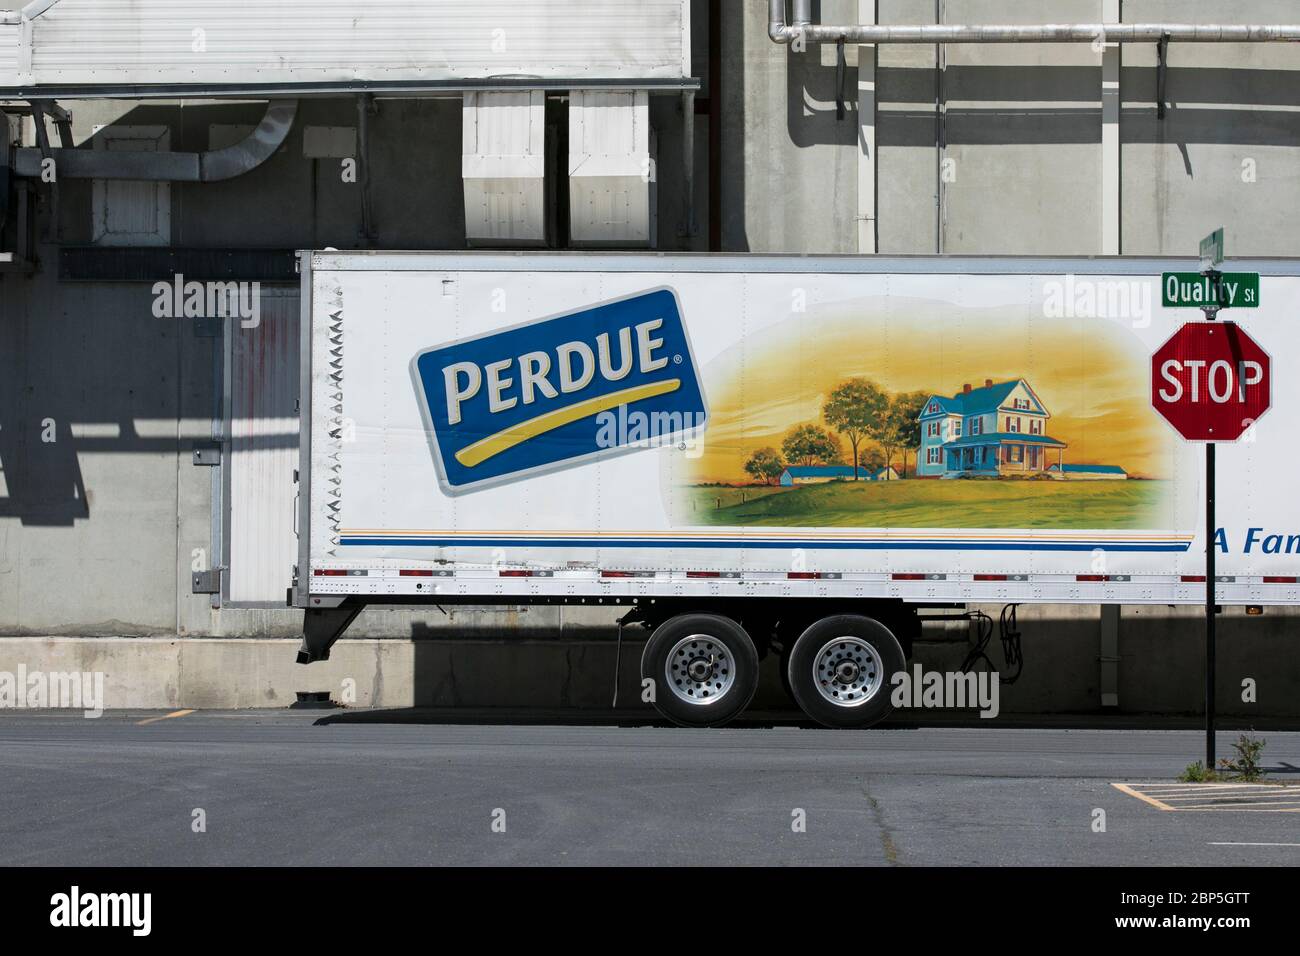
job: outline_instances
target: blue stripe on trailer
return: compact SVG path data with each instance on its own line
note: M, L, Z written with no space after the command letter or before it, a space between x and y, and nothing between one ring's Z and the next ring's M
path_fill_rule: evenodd
M1105 550L1115 552L1186 552L1190 542L1117 543L1111 542L1043 542L1017 541L961 543L918 540L910 541L831 541L813 539L799 540L671 539L594 539L570 538L526 539L510 538L342 537L339 544L352 547L525 547L660 548L788 548L855 550L1078 551Z

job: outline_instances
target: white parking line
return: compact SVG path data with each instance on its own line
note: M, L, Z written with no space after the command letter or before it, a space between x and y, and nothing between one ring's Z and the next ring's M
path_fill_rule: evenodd
M1241 783L1172 784L1168 783L1131 784L1111 783L1114 788L1163 811L1236 812L1255 812L1300 813L1300 788L1281 785Z

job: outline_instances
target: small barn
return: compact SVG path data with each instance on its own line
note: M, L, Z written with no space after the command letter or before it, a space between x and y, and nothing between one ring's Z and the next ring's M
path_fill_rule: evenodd
M853 466L843 465L791 466L784 468L778 483L785 488L797 485L816 484L841 480L852 480L854 475ZM858 466L858 480L872 480L871 473L865 468Z
M1049 467L1048 472L1052 477L1076 480L1125 480L1129 477L1122 467L1115 465L1091 464L1060 464Z

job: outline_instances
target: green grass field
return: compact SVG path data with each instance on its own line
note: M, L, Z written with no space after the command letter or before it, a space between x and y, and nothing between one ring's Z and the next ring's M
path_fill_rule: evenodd
M791 488L713 488L700 486L679 489L678 521L700 525L898 528L1101 528L1130 529L1167 527L1171 516L1165 481L902 480L879 482L839 482ZM749 500L740 502L742 490Z

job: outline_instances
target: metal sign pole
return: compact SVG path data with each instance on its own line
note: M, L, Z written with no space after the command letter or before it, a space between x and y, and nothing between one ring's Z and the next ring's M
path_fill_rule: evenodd
M1236 325L1217 326L1218 311L1228 307L1259 308L1260 294L1259 273L1224 273L1224 231L1221 227L1200 240L1198 273L1163 272L1161 279L1163 308L1200 307L1207 324L1186 323L1152 354L1152 406L1188 441L1205 442L1205 674L1206 772L1213 772L1216 764L1216 572L1217 528L1215 495L1217 443L1235 441L1271 404L1271 361L1266 352ZM1184 388L1168 394L1156 388L1157 374L1171 380L1170 369L1209 369L1222 365L1235 366L1242 381L1222 400L1212 394L1209 405L1196 398L1197 371L1192 372L1190 401L1183 400ZM1240 352L1248 347L1256 358L1243 362ZM1247 385L1263 385L1247 396Z
M1212 440L1206 443L1205 501L1206 505L1206 582L1205 605L1205 698L1206 772L1213 771L1216 761L1216 744L1215 735L1216 647L1215 556L1217 529L1215 508L1216 442ZM1219 288L1221 273L1212 268L1208 272L1214 291L1213 303L1203 309L1207 321L1214 322L1222 300Z
M1206 445L1206 511L1207 529L1206 562L1205 706L1206 718L1206 770L1212 770L1215 765L1215 673L1216 669L1215 596L1215 464L1216 444L1211 442Z

